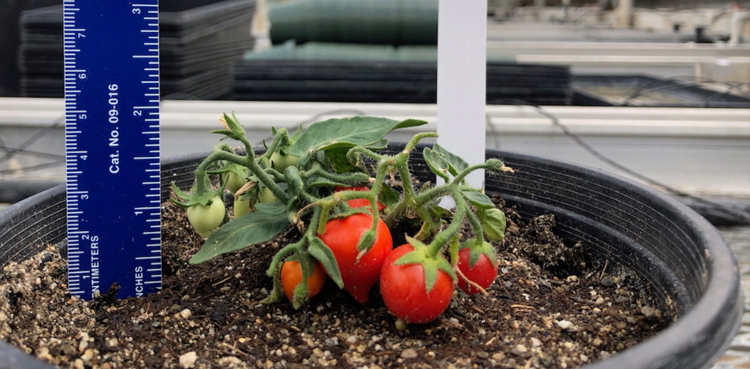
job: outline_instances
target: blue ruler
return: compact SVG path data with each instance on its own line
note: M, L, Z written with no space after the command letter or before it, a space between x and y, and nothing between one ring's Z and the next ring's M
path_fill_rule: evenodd
M64 0L65 125L69 288L71 295L85 299L106 293L115 282L120 287L117 298L139 296L161 289L161 233L160 210L158 0L137 0L138 3L107 0Z

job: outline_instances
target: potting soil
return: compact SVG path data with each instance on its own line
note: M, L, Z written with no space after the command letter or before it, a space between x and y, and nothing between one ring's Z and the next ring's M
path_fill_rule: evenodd
M63 246L52 246L23 263L9 263L0 276L0 338L43 360L65 368L215 368L400 367L431 368L436 367L571 368L602 360L653 335L676 319L671 306L660 306L649 296L649 286L628 271L612 263L596 268L588 261L586 245L566 245L554 234L555 220L550 214L523 221L514 209L506 209L508 224L505 240L496 245L500 272L486 295L467 296L459 290L447 310L436 321L423 325L410 325L400 332L374 287L369 302L363 306L329 280L321 293L297 311L286 301L270 305L262 304L273 283L265 272L272 256L284 245L300 237L292 227L272 241L196 265L188 265L189 258L202 246L202 240L188 224L184 210L168 202L163 207L163 291L140 298L115 301L108 293L91 302L72 298L67 292L67 273Z

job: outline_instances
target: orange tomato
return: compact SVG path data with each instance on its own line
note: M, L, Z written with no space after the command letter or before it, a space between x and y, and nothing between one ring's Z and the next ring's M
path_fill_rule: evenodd
M294 292L295 288L302 282L303 276L302 269L298 261L286 261L282 266L281 277L281 281L284 291L290 302L293 300ZM322 289L325 283L327 277L323 269L318 262L314 267L313 274L308 279L308 299L309 299L318 294Z

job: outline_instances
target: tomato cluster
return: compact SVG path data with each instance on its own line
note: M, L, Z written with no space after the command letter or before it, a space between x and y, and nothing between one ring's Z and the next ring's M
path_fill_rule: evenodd
M418 324L433 321L449 306L456 285L467 294L484 293L497 276L496 254L490 242L499 242L504 238L505 216L483 192L466 184L466 178L472 171L483 169L496 173L513 172L498 159L472 165L437 144L422 149L422 158L430 171L445 180L441 185L415 187L411 182L409 157L419 141L436 135L430 132L416 134L403 149L392 155L382 152L387 144L386 134L396 129L424 125L428 122L410 119L400 121L374 117L352 117L314 122L303 134L301 126L292 136L285 128L272 129L273 141L269 144L264 140L266 151L257 156L236 116L224 114L220 120L224 130L212 131L244 144L244 154L226 143L217 144L207 158L197 166L194 188L185 193L173 183L177 204L187 209L187 216L195 231L206 239L203 248L191 257L190 263L200 263L226 253L270 241L286 229L296 228L301 233L298 239L282 247L273 257L266 274L274 279L273 290L263 302L278 302L286 295L296 309L319 293L329 278L362 305L369 300L372 288L379 283L383 300L389 311L404 322ZM394 249L389 225L421 220L421 229L407 243ZM226 189L234 195L234 217L230 221L222 199ZM456 204L455 211L449 212L439 207L439 198L451 196ZM470 224L475 238L462 241L464 224ZM444 256L446 245L450 248L450 261ZM217 175L220 182L218 187L210 176Z

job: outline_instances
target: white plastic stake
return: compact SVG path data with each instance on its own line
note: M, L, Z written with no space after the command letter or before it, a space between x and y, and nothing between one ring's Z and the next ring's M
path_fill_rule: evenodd
M484 162L485 148L486 61L487 0L439 0L438 37L438 68L437 91L438 143L455 154L463 158L471 165ZM484 171L475 171L467 177L467 183L480 189L483 185ZM443 202L441 206L450 207L454 205Z

